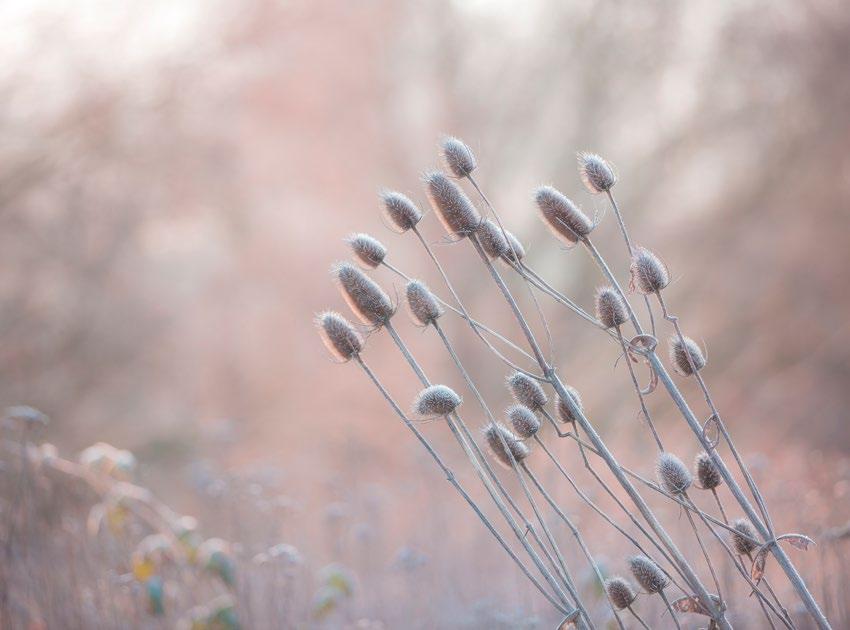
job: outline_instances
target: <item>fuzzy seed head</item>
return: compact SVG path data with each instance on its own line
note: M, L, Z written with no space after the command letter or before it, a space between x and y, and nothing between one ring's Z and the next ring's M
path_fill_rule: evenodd
M612 287L608 286L598 288L595 299L595 304L596 316L605 328L613 328L618 327L628 320L628 314L624 301L616 290Z
M680 494L686 492L692 484L693 479L689 470L678 457L671 453L664 452L660 454L656 466L656 471L658 479L662 487L670 494Z
M570 200L560 192L551 186L544 186L537 189L535 199L540 210L544 221L555 236L568 244L574 244L581 238L587 236L595 226L589 218Z
M419 393L414 402L413 408L417 415L430 418L435 417L446 416L454 411L461 404L462 400L452 389L444 385L434 385L424 389Z
M570 423L575 422L576 418L567 402L559 397L557 407L559 416L564 423ZM577 390L570 386L566 386L567 392L579 410L583 412L583 408L581 398Z
M722 484L722 478L717 468L709 455L705 452L701 452L695 457L694 464L694 468L696 476L702 488L712 490Z
M440 317L444 312L442 308L434 295L425 284L417 280L411 280L406 287L406 296L409 309L412 316L419 324L425 326L429 324Z
M486 219L477 227L476 234L485 252L492 260L503 256L509 252L509 245L503 234L501 229L496 223L489 219Z
M527 439L532 437L540 430L540 422L536 415L527 407L521 404L517 404L510 407L506 410L506 414L515 433L522 439Z
M460 236L466 236L474 232L481 223L482 219L478 211L458 185L441 172L436 171L425 175L425 181L429 199L434 210L447 232Z
M505 229L505 233L509 246L507 250L502 256L502 258L510 262L518 263L524 259L526 255L525 249L520 241L509 231Z
M404 232L416 226L422 217L422 213L416 205L406 196L398 192L392 191L385 191L381 195L384 206L384 210L388 219L400 232Z
M497 460L506 467L512 468L511 455L517 463L522 462L530 453L529 448L522 442L506 427L500 423L491 424L484 430L485 438L490 449ZM507 449L504 448L506 443ZM504 438L504 443L501 438Z
M610 600L619 611L629 607L638 596L629 582L621 577L618 576L605 580L605 588Z
M662 290L670 283L669 271L662 261L652 252L645 248L638 248L633 255L630 266L631 280L632 286L643 294L652 294Z
M684 376L690 376L704 368L707 362L701 349L695 341L688 337L684 337L684 345L677 335L670 338L670 359L678 373ZM691 361L694 363L692 368Z
M743 518L733 521L733 528L737 531L731 534L733 546L736 552L741 555L745 555L752 554L759 546L758 542L759 538L750 522Z
M349 263L340 262L332 270L338 281L347 304L364 324L379 326L389 320L394 313L394 306L389 297L377 283L370 278L362 271Z
M529 376L520 372L514 372L507 380L508 387L516 401L534 411L538 410L546 405L548 401L548 397L540 384Z
M445 163L447 167L456 177L461 178L466 177L477 168L477 163L474 155L471 149L462 141L455 137L446 137L442 142L442 152Z
M363 350L363 340L361 336L354 328L351 323L338 313L331 311L326 311L316 316L316 321L322 340L329 351L337 358L342 361L347 361Z
M597 194L608 191L617 183L617 176L610 164L603 158L596 154L583 152L578 154L579 169L581 178L586 187L591 194Z
M647 592L652 594L661 592L669 583L667 578L658 566L651 560L645 556L641 555L630 557L628 561L633 576L640 586Z
M347 241L351 248L355 256L362 265L367 268L375 268L382 263L387 253L386 247L379 241L370 235L363 233L356 233L348 237Z

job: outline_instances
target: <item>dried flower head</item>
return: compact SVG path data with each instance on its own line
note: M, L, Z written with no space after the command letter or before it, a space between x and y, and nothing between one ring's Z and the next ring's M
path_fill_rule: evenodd
M559 416L564 423L569 423L573 422L577 419L568 403L559 396L557 408ZM570 386L566 386L566 390L572 400L578 409L578 410L583 412L583 408L581 398L577 390Z
M440 317L444 312L438 301L434 295L424 283L418 280L411 280L406 287L406 297L410 312L413 317L419 324L424 326L429 324Z
M516 236L506 229L504 234L507 238L509 247L502 257L507 261L515 263L518 263L524 259L526 255L525 249L522 244L516 237Z
M603 158L596 154L584 152L578 154L579 169L582 180L588 190L592 194L596 194L609 191L617 182L617 176L610 164Z
M347 262L340 262L335 265L332 270L340 285L344 297L348 305L364 324L379 326L389 320L394 313L394 306L389 297L377 283L367 276L364 272Z
M517 404L510 407L506 410L506 414L515 432L520 438L525 439L533 437L540 430L540 422L536 415L527 407L521 404Z
M406 196L398 192L392 191L386 191L380 194L384 205L385 213L390 222L402 233L416 226L422 217L422 213L416 205Z
M487 443L493 454L500 463L509 468L512 466L511 457L518 463L522 462L530 453L528 447L521 441L508 429L503 425L499 423L494 423L485 428L484 432Z
M387 253L386 247L379 241L375 238L365 233L357 233L351 235L346 239L357 259L367 268L375 268L382 263Z
M637 595L629 582L621 577L618 576L605 580L605 588L610 600L618 610L626 609L632 604L637 597Z
M413 404L413 409L419 416L426 417L434 417L445 416L451 413L461 404L462 400L452 389L444 385L432 385L422 390L417 396Z
M442 152L445 163L447 167L456 177L461 178L466 177L477 168L477 163L474 155L471 149L462 141L455 137L445 137L442 142Z
M690 376L704 368L706 364L706 359L700 347L695 341L688 337L684 337L684 345L678 336L675 336L670 338L670 359L678 373L685 376Z
M631 282L632 287L637 289L641 294L652 294L662 290L670 283L669 271L662 261L652 252L645 248L636 248L630 264Z
M555 236L569 244L573 244L590 233L595 226L591 220L570 200L560 192L551 186L544 186L537 189L535 199L545 222Z
M704 489L713 489L722 484L722 478L717 468L711 458L709 454L705 452L701 452L695 457L694 464L695 473L700 485Z
M605 328L611 328L618 327L628 320L628 315L625 303L617 291L611 286L599 287L596 294L595 301L596 316Z
M444 227L449 233L461 236L466 236L474 232L481 223L482 219L478 211L458 185L441 172L436 171L426 175L424 179L429 199L437 215Z
M334 356L342 361L347 361L363 350L363 340L361 336L354 328L349 321L339 314L333 311L325 311L317 316L315 321L319 329L322 340L327 348Z
M750 522L747 519L741 518L733 521L733 527L736 531L731 534L733 546L737 553L743 555L748 555L753 553L759 546L759 538Z
M678 457L671 453L664 452L659 455L656 466L656 471L658 479L662 487L670 494L678 494L686 492L692 483L693 479L689 470Z
M635 579L645 591L652 594L661 592L669 583L667 578L658 566L651 560L645 556L641 555L629 557L628 561L631 571Z
M501 257L509 252L509 245L502 232L501 228L492 220L486 218L478 227L475 232L484 251L492 259Z
M535 411L545 406L548 401L548 397L540 384L529 376L520 372L516 372L507 378L507 384L513 396L517 402Z

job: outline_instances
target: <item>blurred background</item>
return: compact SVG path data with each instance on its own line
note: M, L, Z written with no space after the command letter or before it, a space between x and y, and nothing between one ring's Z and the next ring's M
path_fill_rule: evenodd
M850 202L850 7L840 0L711 2L393 1L152 0L144 3L33 0L0 4L0 402L32 405L52 418L41 436L70 459L96 441L132 451L139 463L135 478L178 511L199 517L203 531L237 542L246 558L281 541L298 547L305 566L298 606L317 607L317 571L327 563L341 563L353 574L353 596L315 624L379 623L389 627L507 627L554 621L545 603L524 582L354 365L335 366L315 334L313 316L328 307L347 313L328 271L334 261L350 258L344 236L368 231L387 245L391 263L442 288L412 237L386 229L377 192L396 188L427 207L419 176L438 164L438 141L444 132L464 138L479 157L478 181L527 248L532 267L588 308L600 278L583 250L566 251L543 229L532 200L534 187L549 182L602 219L593 237L625 282L628 258L604 199L587 194L577 175L576 151L596 151L615 163L621 180L615 189L635 240L659 253L675 276L667 298L688 334L708 347L707 380L740 448L766 487L779 529L817 534L848 520L850 369L848 206ZM651 473L645 429L617 349L568 314L544 302L562 375L578 388L601 431L630 465ZM438 223L429 215L422 225L473 314L519 341L519 332L467 247L447 244ZM446 326L495 409L509 404L505 372L456 319ZM383 332L370 336L366 357L405 407L417 384ZM401 311L398 327L433 376L469 396L431 333L414 328ZM649 398L660 426L687 462L697 447L662 394ZM422 426L454 466L472 482L442 425ZM621 554L602 532L596 546L615 571L623 571ZM372 275L394 296L404 290L397 278L380 269ZM691 382L683 384L697 406L701 398ZM259 612L249 627L265 627Z

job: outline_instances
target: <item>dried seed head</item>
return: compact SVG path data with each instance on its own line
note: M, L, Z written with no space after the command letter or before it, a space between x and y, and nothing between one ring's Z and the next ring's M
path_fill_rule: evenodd
M527 439L534 436L540 428L540 422L536 415L527 407L521 404L517 404L510 407L506 410L506 414L509 419L515 433L522 439Z
M613 287L605 286L597 290L595 301L596 316L605 328L611 328L618 327L628 320L628 315L625 303L617 291Z
M474 155L471 149L462 141L455 137L446 137L442 142L442 152L445 163L447 167L456 177L461 178L466 177L477 168L477 163Z
M576 419L570 407L565 400L559 397L557 407L559 415L563 423L570 423L575 421ZM570 386L566 386L567 393L569 394L573 401L580 411L583 411L583 408L581 398L577 390Z
M444 312L436 298L426 285L420 281L416 280L411 280L406 287L406 293L407 301L411 315L419 324L424 326L439 318Z
M344 297L348 305L364 324L379 326L389 320L394 313L394 306L388 296L378 284L370 278L362 271L349 263L341 262L334 266L332 271L338 280Z
M693 479L689 470L678 457L671 453L664 452L660 454L656 466L656 471L658 479L664 489L671 494L678 494L686 492L692 483Z
M499 423L494 423L485 428L484 432L487 443L493 454L500 463L509 468L512 466L511 457L518 463L522 462L530 453L528 447L522 442L508 429L503 425ZM504 448L506 443L507 449ZM504 443L501 438L504 438Z
M392 191L386 191L380 194L384 205L385 214L390 221L400 232L404 232L416 226L422 217L422 213L416 205L406 196L398 192Z
M596 194L608 191L617 183L617 177L612 167L607 161L597 154L583 152L578 154L579 169L582 180L588 190L592 194Z
M449 233L461 236L466 236L474 232L481 223L482 219L477 209L456 183L451 180L442 172L436 171L426 175L424 179L426 184L429 199L437 215L444 227Z
M670 283L670 277L668 269L655 254L645 248L636 248L630 264L631 281L632 287L636 288L640 293L647 294L655 293L665 288Z
M315 321L319 329L322 340L329 351L341 361L347 361L355 355L361 352L363 347L363 340L361 336L354 328L349 321L339 314L333 311L325 311L317 316Z
M486 254L492 259L498 258L503 256L509 252L509 247L508 242L505 238L500 227L490 219L486 219L480 224L476 230L476 234Z
M698 344L690 338L684 336L684 345L677 335L670 338L670 359L678 373L685 376L690 376L705 367L706 361L704 354Z
M759 538L750 522L743 517L734 521L733 527L736 531L731 534L732 541L734 549L738 554L745 555L752 554L759 546L758 542Z
M508 387L516 401L534 411L538 410L546 405L548 401L548 397L540 384L529 376L520 372L514 372L507 380Z
M645 556L639 555L630 557L628 561L632 573L635 579L645 591L652 594L661 592L669 583L667 578L658 566L651 560Z
M694 466L696 476L702 488L707 489L713 489L722 484L722 478L717 468L709 455L705 452L701 452L695 457Z
M356 257L362 265L368 268L375 268L382 263L387 253L386 247L379 241L370 235L363 233L357 233L351 235L346 239Z
M605 588L609 598L616 608L620 610L627 608L633 603L637 596L633 588L629 582L621 577L618 576L605 580Z
M545 222L555 236L569 244L575 244L579 238L587 236L595 226L589 218L570 200L560 192L551 186L544 186L537 189L535 199Z
M414 411L420 416L425 417L434 417L445 416L451 413L461 404L462 400L453 390L444 385L433 385L422 390L415 399L413 406Z
M521 261L525 258L526 254L525 250L521 242L509 231L505 229L505 233L509 246L508 250L502 256L506 261L517 263Z

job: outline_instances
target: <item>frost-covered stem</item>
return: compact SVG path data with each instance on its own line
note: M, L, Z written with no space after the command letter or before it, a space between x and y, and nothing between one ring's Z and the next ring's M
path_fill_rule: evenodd
M639 399L641 410L646 420L658 448L660 452L664 452L664 447L660 437L656 429L650 413L646 405L644 395L638 382L632 363L632 358L619 326L616 326L616 333L624 354L624 359L627 365L634 389Z
M651 630L644 621L632 607L633 606L627 606L629 611L635 618L645 630Z
M454 474L447 466L430 443L409 419L373 372L358 354L354 356L360 366L391 407L426 450L442 471L448 481L458 492L472 509L485 526L524 574L544 597L558 610L564 614L570 614L571 611L555 599L531 573L471 497L457 480Z
M591 240L587 237L583 237L580 242L583 244L607 280L616 290L625 304L629 318L635 329L639 335L643 332L639 322L625 294L613 273Z
M472 235L470 239L483 262L511 308L543 372L556 392L568 405L572 414L624 489L677 564L688 582L710 614L722 630L732 630L729 622L710 597L708 592L673 541L634 486L628 479L616 459L604 443L599 435L573 400L552 367L547 365L538 345L521 311L506 285L487 257L476 237Z
M706 548L692 515L690 510L684 510L690 524L695 537L701 550L716 587L718 596L720 599L722 604L723 599L720 587L720 583L709 554ZM682 493L683 499L692 505L694 505L687 493Z
M673 609L666 595L662 589L659 594L668 610L675 625L677 630L681 630L681 627ZM728 627L731 628L731 626Z

